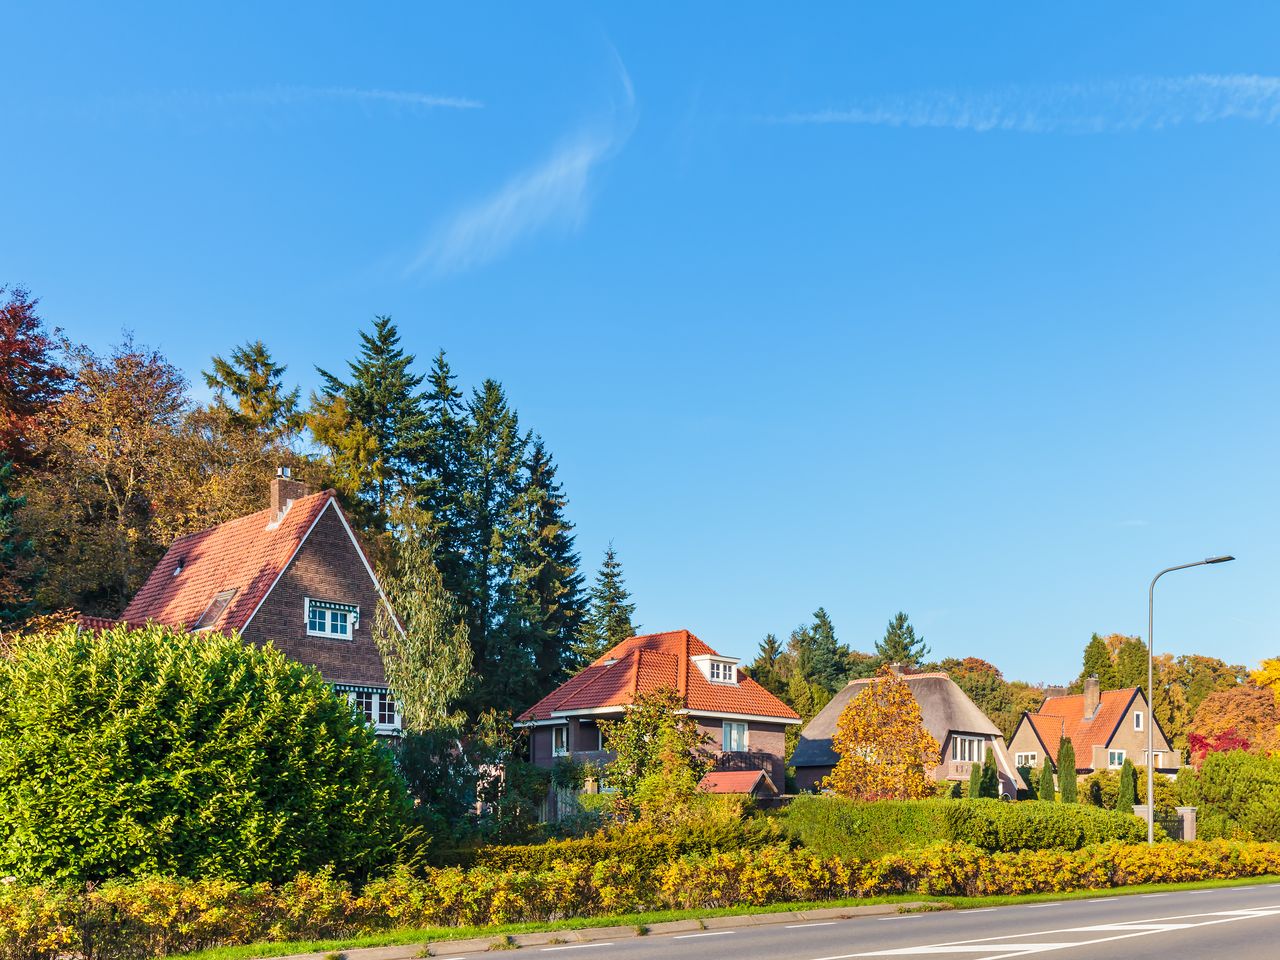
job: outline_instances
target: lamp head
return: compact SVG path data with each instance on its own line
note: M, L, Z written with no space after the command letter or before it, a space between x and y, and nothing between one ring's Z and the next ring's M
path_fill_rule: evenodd
M1227 555L1213 557L1208 558L1203 562L1206 564L1218 564L1233 561L1235 556Z

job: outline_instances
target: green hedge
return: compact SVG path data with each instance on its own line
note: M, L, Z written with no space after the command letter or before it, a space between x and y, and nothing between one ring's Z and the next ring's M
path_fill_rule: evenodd
M992 800L957 800L885 801L865 804L830 795L797 797L779 817L788 833L819 855L872 858L909 848L917 848L940 842L965 842L987 851L1062 849L1074 850L1090 844L1111 841L1137 842L1145 837L1145 826L1139 818L1083 805L1028 801L1014 803Z

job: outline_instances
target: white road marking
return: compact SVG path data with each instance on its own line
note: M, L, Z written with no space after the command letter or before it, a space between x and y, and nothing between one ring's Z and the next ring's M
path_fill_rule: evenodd
M549 947L543 947L542 952L548 952L593 947L605 947L614 945L614 942L605 942L601 943L591 942Z
M1140 898L1146 899L1151 898L1164 897L1170 895L1166 893L1158 893L1156 894L1140 895Z
M838 921L828 921L824 922L814 922L785 926L784 929L795 929L820 926L833 925Z
M888 920L920 919L921 915L919 914L907 914L901 915L879 918L883 921Z
M682 939L732 934L737 931L725 930L727 931L717 931L693 934L679 935L672 938L674 939Z
M1027 909L1031 909L1053 907L1061 906L1065 905L1068 901L1064 901L1060 902L1054 902L1025 905Z
M1108 897L1106 898L1095 899L1084 901L1088 903L1114 903L1119 901L1119 897Z
M973 914L985 912L993 912L998 908L982 908L980 909L971 909L963 911L964 913L969 914Z

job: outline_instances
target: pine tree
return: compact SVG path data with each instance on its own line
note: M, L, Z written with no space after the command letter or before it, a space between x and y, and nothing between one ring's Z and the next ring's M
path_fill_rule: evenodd
M982 769L980 784L981 795L983 798L998 799L1000 795L1000 784L993 747L989 746L986 749Z
M1039 781L1038 795L1038 799L1047 802L1055 802L1055 788L1052 764L1046 759L1041 769Z
M1070 738L1062 737L1059 746L1057 760L1061 799L1063 803L1077 803L1077 788L1076 761L1073 744Z
M1133 813L1134 806L1137 801L1136 780L1135 768L1127 757L1122 766L1119 781L1119 789L1117 797L1116 808L1117 812Z
M359 451L365 463L346 465L362 474L360 497L367 505L376 531L388 530L392 509L414 483L417 467L423 456L421 445L427 424L420 388L424 378L410 372L415 358L399 347L400 337L390 317L377 316L370 332L361 331L360 357L348 362L349 376L347 382L317 367L323 383L319 402L312 402L321 415L331 414L333 405L340 400L347 424L360 426L371 448ZM331 446L331 452L351 454L349 450ZM321 430L327 438L333 431Z
M633 621L635 606L624 583L622 567L611 542L590 592L587 608L573 653L579 667L588 665L614 646L636 633Z
M917 636L905 613L900 611L889 623L884 638L876 645L876 652L881 662L887 664L897 663L917 668L930 651L923 638Z
M782 676L781 669L782 647L776 636L770 633L762 640L755 660L746 667L747 674L768 691L781 698L785 696L787 686Z
M980 799L982 795L982 769L981 765L977 763L972 763L970 770L970 774L968 783L967 796L970 799Z
M803 625L792 632L788 645L788 652L793 660L795 672L809 682L819 684L832 694L844 686L847 676L849 649L838 642L831 619L823 607L814 612L814 622L809 625Z
M1091 676L1097 676L1102 690L1114 689L1117 687L1114 663L1109 650L1104 639L1094 632L1084 651L1081 681Z
M0 460L0 627L21 622L35 611L36 606L33 594L37 579L35 548L32 540L19 525L18 513L25 504L25 497L10 493L14 469L12 461Z
M259 340L234 348L229 360L217 355L211 359L212 370L202 373L208 387L214 391L214 408L229 417L235 425L270 434L292 433L299 425L299 408L300 388L286 390L282 382L286 366L275 363L263 341Z
M579 558L574 548L573 526L564 515L566 502L561 485L556 479L556 467L542 440L535 437L525 466L526 480L522 493L516 529L517 548L514 577L530 606L534 639L533 655L536 674L535 696L540 697L562 682L571 663L571 648L576 639L582 616L582 575L578 572Z

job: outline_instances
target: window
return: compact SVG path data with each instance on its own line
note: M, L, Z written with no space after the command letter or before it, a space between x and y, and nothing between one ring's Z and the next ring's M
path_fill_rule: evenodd
M1161 767L1163 760L1163 753L1160 751L1156 751L1153 753L1154 759L1154 766L1157 770Z
M599 728L594 725L583 724L579 726L579 734L577 739L581 742L577 748L581 751L597 751L602 749L601 740L601 734Z
M337 639L350 639L351 634L359 625L359 609L357 605L317 600L307 598L305 602L306 606L307 634L311 636L327 637Z
M723 722L722 743L724 752L745 752L747 748L747 724L743 722L727 722Z
M732 663L714 660L709 661L709 677L713 682L730 683L736 683L736 670Z
M374 723L375 694L371 691L367 691L361 690L354 693L353 698L353 702L356 709L365 719L369 723Z
M380 726L396 726L396 703L393 695L389 691L379 696L378 717L378 722Z
M954 736L952 742L952 760L959 762L981 762L984 758L986 740L982 738L963 736Z
M192 632L212 628L220 618L237 591L233 588L218 592L210 602L191 628Z
M1135 731L1139 731L1143 730L1143 724L1144 720L1142 711L1135 711L1133 718Z
M553 756L563 756L568 754L568 725L560 725L552 728L552 752Z
M1015 766L1020 767L1026 767L1030 768L1035 767L1038 761L1038 754L1035 752L1029 752L1027 753L1018 753L1015 757Z
M1124 750L1113 750L1109 750L1108 759L1108 764L1110 768L1118 768L1122 766L1125 760L1126 754Z

